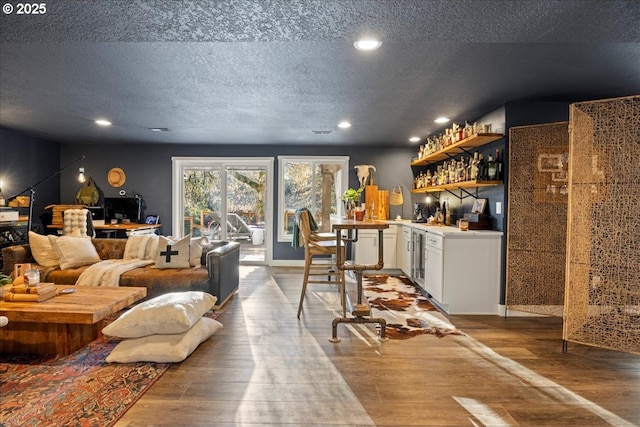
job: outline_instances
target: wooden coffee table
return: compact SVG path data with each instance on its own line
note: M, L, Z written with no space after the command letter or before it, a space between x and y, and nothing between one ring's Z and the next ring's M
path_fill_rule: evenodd
M77 292L69 294L59 294L55 297L43 302L10 302L0 301L0 315L5 316L9 319L8 325L0 329L0 352L14 354L26 353L43 354L70 354L103 335L101 331L105 324L105 318L127 307L146 296L147 290L143 287L96 287L57 285L57 289L74 288Z

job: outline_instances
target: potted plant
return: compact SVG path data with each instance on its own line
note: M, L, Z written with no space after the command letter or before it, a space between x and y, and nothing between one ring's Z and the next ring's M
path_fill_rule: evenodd
M347 218L353 218L353 212L358 206L361 194L362 194L363 188L354 189L350 188L344 192L341 198L345 203L345 207L346 213Z

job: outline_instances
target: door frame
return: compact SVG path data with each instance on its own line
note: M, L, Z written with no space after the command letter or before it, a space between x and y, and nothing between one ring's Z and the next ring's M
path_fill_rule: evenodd
M184 200L183 185L182 185L185 169L196 168L201 167L205 168L216 167L221 167L224 173L227 167L241 168L242 167L253 167L264 168L266 171L267 185L265 197L264 215L265 229L265 264L270 265L272 261L273 247L273 229L274 161L274 157L172 157L172 230L182 230L184 211L183 199Z

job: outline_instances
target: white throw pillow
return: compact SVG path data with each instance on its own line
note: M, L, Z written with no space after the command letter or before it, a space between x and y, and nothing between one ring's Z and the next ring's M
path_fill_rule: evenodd
M191 238L190 243L190 267L201 267L201 258L203 251L203 247L208 244L208 240L205 236L201 236L203 237Z
M53 248L60 261L60 269L63 270L93 264L101 261L94 245L89 237L82 237L64 236L58 237L49 235L48 237Z
M124 313L101 331L105 335L123 338L135 338L157 334L175 334L185 332L190 328L208 311L216 304L217 297L201 291L189 291L168 293L140 303Z
M150 239L149 243L148 243L144 257L145 260L155 260L158 251L157 251L160 239L158 235L153 235Z
M127 260L132 259L155 260L159 235L131 235L126 241L123 259ZM154 254L151 257L150 254Z
M156 268L164 269L165 268L189 268L189 254L190 236L187 236L180 240L175 241L163 236L160 236L158 244L157 254L155 260L155 264Z
M29 244L33 257L38 264L45 267L55 267L59 265L60 261L47 236L38 234L30 230L28 233Z
M180 334L162 335L155 335L132 339L126 339L117 344L105 360L109 363L117 362L122 363L145 362L168 363L181 362L189 356L199 345L210 337L223 326L220 322L202 316L194 326L187 331Z

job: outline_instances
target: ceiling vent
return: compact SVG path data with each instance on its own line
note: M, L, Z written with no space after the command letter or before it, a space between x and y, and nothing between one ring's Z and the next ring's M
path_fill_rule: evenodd
M328 135L334 132L330 130L313 130L312 133L316 135Z
M154 132L169 132L170 130L169 128L155 127L151 128L147 128L150 130Z

